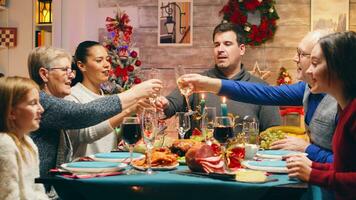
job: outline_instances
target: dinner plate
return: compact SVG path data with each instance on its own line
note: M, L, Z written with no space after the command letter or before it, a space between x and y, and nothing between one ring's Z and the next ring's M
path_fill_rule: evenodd
M93 173L112 172L119 171L126 167L128 165L124 163L108 162L99 162L93 161L95 162L75 162L62 164L61 167L66 170L75 173Z
M274 173L287 173L286 161L276 160L264 160L262 161L243 161L242 164L245 167L249 169L264 171Z
M179 163L176 164L171 166L159 166L153 167L150 169L157 171L167 171L175 169L179 166ZM133 164L132 167L134 168L142 171L147 170L147 167L139 166Z
M128 152L112 152L108 153L99 153L92 155L88 156L91 158L96 161L111 162L123 162L127 163L130 162L130 153ZM144 157L144 155L139 153L133 153L133 160L139 159Z
M258 151L256 154L256 156L262 158L275 159L279 159L281 160L283 156L292 155L308 155L305 153L296 151L284 150L261 150L263 151Z

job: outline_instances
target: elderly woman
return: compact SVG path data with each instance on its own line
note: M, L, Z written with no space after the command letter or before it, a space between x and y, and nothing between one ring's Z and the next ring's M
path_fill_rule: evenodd
M78 45L75 54L75 63L72 67L76 70L76 78L71 82L76 84L72 88L71 95L66 97L66 99L81 103L87 103L104 96L100 86L104 83L108 81L109 75L109 71L111 68L107 51L102 45L94 41L84 41ZM119 126L122 122L123 118L135 112L143 109L143 107L150 107L149 99L139 101L122 112L115 116L94 126L81 129L70 130L69 134L73 148L73 158L94 154L100 152L109 152L117 147L118 135L113 131L113 127Z
M28 60L28 68L31 78L41 87L40 97L40 101L44 109L42 120L39 129L31 135L39 150L40 162L40 172L41 176L45 176L50 169L70 160L71 156L71 146L68 136L64 130L67 129L78 129L94 125L107 119L113 116L132 105L140 99L149 97L162 87L160 80L150 80L136 86L125 92L115 95L104 97L85 104L80 104L61 99L70 94L71 90L70 86L75 74L71 67L71 56L65 50L48 47L35 48L29 55Z

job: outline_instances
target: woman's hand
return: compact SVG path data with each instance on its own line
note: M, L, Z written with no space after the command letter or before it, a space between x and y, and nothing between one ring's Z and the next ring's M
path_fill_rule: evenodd
M146 98L153 97L158 94L162 87L162 83L160 80L156 79L152 79L143 82L135 86L124 92L118 94L119 98L120 98L121 104L123 110L126 109L134 104L138 101L144 98Z
M138 102L133 105L134 110L132 111L135 112L138 114L141 114L145 108L154 108L154 107L151 103L149 99L145 98L146 99L142 99L138 101Z
M193 92L197 93L206 92L218 93L220 91L221 85L221 80L216 78L212 78L198 74L185 74L179 78L181 82L181 84L189 84L193 85Z
M133 95L137 95L138 98L143 98L154 97L162 88L162 83L160 80L156 79L150 79L139 84L135 85L129 90L128 91L132 90Z
M287 137L287 138L276 141L271 144L270 149L279 149L296 151L305 152L306 150L306 149L310 144L303 139L294 137Z
M292 178L297 178L303 181L307 182L309 181L312 168L311 169L312 162L306 156L302 155L296 155L294 156L290 156L286 159L288 171L288 176Z

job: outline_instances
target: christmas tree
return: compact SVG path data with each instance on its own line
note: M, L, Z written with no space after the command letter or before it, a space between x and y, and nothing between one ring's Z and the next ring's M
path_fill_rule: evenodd
M135 84L141 83L141 78L139 74L141 62L136 51L132 50L131 38L133 31L133 27L129 24L130 20L128 15L124 12L120 12L119 8L114 18L108 17L106 19L106 30L108 31L108 35L102 45L107 48L110 61L112 68L110 75L109 81L101 86L105 93L119 93L126 90L130 88Z
M286 69L287 68L281 67L280 70L279 75L277 79L277 85L287 84L291 84L292 83L292 79L290 75Z

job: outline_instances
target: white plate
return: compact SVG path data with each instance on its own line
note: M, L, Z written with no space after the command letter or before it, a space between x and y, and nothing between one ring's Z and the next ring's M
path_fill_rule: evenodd
M159 171L166 171L176 169L179 165L179 163L175 164L177 165L168 166L164 166L152 167L152 170ZM148 169L147 168L142 166L131 165L134 167L133 168L143 171Z
M277 159L281 160L283 156L299 155L303 155L307 156L308 154L306 153L294 151L284 150L261 150L263 151L258 151L256 154L257 157L271 159Z
M88 164L88 166L74 167L70 167L71 163L66 163L61 165L62 168L68 171L75 173L99 173L110 172L114 172L119 171L123 169L128 165L124 163L114 163L116 164L108 167L92 167L92 165L87 162ZM97 163L99 163L98 161Z
M122 162L129 163L130 161L130 156L129 152L113 152L109 153L100 153L88 156L91 158L96 161L109 162ZM141 159L142 158L146 156L143 154L137 153L133 153L133 160Z
M280 167L264 166L260 166L252 165L256 162L259 162L257 161L243 161L242 164L245 167L249 169L263 171L274 173L287 173L287 167ZM273 162L286 162L284 161L260 161L261 163L266 162L270 163Z

